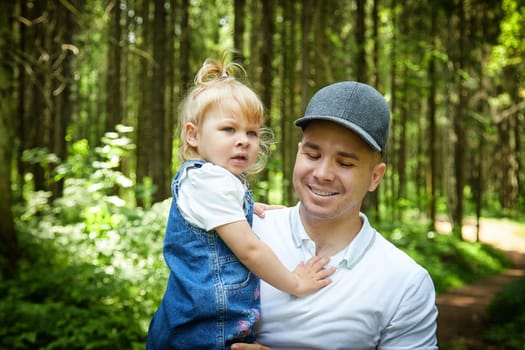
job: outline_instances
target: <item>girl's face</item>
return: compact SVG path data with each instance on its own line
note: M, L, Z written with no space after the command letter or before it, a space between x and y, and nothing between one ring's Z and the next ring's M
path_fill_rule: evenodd
M259 149L259 138L260 126L257 124L249 123L242 113L238 105L235 101L231 100L223 103L214 105L203 115L202 123L198 126L190 122L185 125L185 129L187 141L191 146L195 148L202 159L223 167L236 175L242 174L256 162Z

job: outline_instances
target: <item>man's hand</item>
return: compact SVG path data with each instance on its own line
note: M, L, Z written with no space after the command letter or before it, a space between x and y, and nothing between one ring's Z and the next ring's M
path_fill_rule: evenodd
M231 350L271 350L271 348L267 347L261 345L256 343L252 344L240 343L236 343L231 346Z

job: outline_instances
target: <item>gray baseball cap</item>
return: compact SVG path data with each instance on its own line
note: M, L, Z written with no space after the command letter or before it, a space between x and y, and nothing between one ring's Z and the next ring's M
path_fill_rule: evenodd
M384 154L388 137L390 121L390 109L385 99L377 90L370 86L359 82L347 81L332 84L325 87L316 92L310 101L306 109L304 116L296 120L295 124L304 130L308 123L313 120L328 120L339 124L353 131L358 135L374 150Z

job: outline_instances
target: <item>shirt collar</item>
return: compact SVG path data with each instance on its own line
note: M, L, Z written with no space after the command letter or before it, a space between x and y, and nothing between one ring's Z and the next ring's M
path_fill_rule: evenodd
M375 231L371 226L365 214L361 213L360 214L363 224L361 229L349 245L333 257L330 265L341 266L351 269L360 261L373 244L375 239ZM305 230L300 218L299 211L300 202L290 210L290 222L293 240L296 248L301 249L305 255L309 258L315 255L316 248L315 243L308 235Z

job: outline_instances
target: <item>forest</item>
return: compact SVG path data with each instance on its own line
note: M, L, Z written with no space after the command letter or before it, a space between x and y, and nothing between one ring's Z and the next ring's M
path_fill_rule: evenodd
M501 252L480 242L466 242L461 234L466 218L473 219L478 228L483 217L525 222L525 147L525 2L521 0L325 0L89 0L0 0L0 284L0 349L143 349L147 326L164 290L167 273L162 256L162 242L171 194L170 182L177 169L177 108L203 61L227 53L246 69L246 82L261 98L266 109L268 126L276 136L266 169L250 181L258 202L292 205L297 201L290 181L299 134L292 121L301 116L310 97L322 86L338 81L353 80L369 83L386 96L393 115L387 154L388 171L378 190L368 195L364 210L386 236L429 270L439 293L510 266ZM524 344L525 314L523 310L517 316L515 344ZM435 234L437 222L450 222L452 235ZM504 338L496 329L492 336L496 342Z

